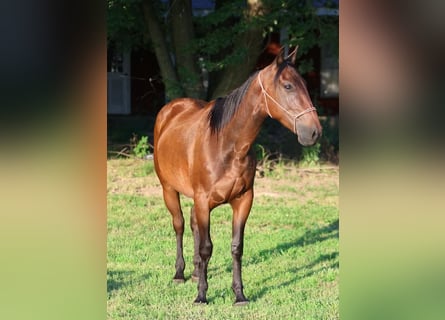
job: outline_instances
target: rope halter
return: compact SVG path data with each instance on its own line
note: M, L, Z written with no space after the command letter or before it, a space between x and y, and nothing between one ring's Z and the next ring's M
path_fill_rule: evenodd
M268 94L263 85L261 79L261 72L259 72L258 75L258 81L265 99L266 109L267 114L272 118L273 118L271 114L270 113L268 105L267 97L271 99L274 103L284 111L292 118L294 118L294 132L296 135L297 131L297 120L302 116L307 113L312 112L317 110L312 106L295 115L282 106L269 94Z

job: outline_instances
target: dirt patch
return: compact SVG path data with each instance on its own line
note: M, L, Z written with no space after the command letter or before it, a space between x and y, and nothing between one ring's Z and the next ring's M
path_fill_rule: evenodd
M289 166L263 177L256 177L254 189L256 199L265 197L281 199L293 199L303 203L310 200L315 200L327 204L338 205L339 173L339 168L335 166L310 169L302 169L295 167ZM142 166L147 165L147 161L128 159L114 159L108 161L107 171L108 179L107 189L109 194L127 194L140 195L148 197L162 197L162 189L156 174L152 172L144 176L140 176Z
M295 199L303 203L312 199L317 199L334 205L338 204L339 174L338 167L325 167L313 169L302 169L289 167L284 174L277 176L256 178L255 183L255 195L257 198L262 197L268 197L286 199Z

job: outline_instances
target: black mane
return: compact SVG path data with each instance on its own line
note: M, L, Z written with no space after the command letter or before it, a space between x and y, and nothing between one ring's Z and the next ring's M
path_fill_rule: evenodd
M251 83L257 74L259 72L256 72L248 78L241 86L233 90L231 93L224 97L217 98L209 113L209 123L212 133L216 133L220 131L233 117L240 106L240 104L248 89Z

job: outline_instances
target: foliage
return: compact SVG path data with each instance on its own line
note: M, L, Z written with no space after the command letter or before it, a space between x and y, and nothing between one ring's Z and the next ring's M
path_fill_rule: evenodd
M254 146L255 153L256 155L256 159L259 161L264 161L267 157L267 152L264 146L258 143L257 142Z
M196 31L198 36L192 48L203 57L206 68L210 71L221 70L230 65L239 65L243 63L247 51L244 46L236 46L235 42L238 36L247 30L249 26L253 28L259 19L250 20L250 26L243 18L243 13L246 8L246 1L233 1L225 1L222 6L205 16L195 18L196 26ZM212 33L207 31L212 29Z
M312 167L317 166L321 163L319 163L320 147L321 147L320 143L316 143L315 145L307 147L303 147L302 152L302 158L300 162L300 165L306 167Z
M147 46L148 40L146 33L146 29L142 12L140 9L140 4L142 0L107 0L107 39L109 44L111 43L119 49L143 47Z
M254 143L254 151L256 156L257 162L257 175L261 177L266 176L273 170L275 162L276 162L275 159L271 160L270 157L270 152L262 145L258 143Z
M205 16L196 18L197 31L199 35L194 45L194 50L204 57L206 68L211 71L223 69L230 65L238 65L245 61L247 51L244 46L237 46L234 42L238 36L251 28L258 28L263 30L264 39L268 39L270 33L286 29L289 36L281 45L299 46L299 56L304 55L307 51L315 46L321 46L328 43L333 43L337 48L338 38L338 22L337 18L322 16L317 15L311 1L300 0L280 1L262 0L264 9L257 15L248 20L243 19L243 11L246 7L246 1L227 1L218 9ZM313 68L311 61L300 61L299 65L300 73L306 73Z
M142 136L141 138L136 144L133 149L133 153L134 153L136 157L141 158L145 158L149 153L149 149L150 147L148 141L148 137L146 136ZM136 136L133 136L133 140L137 140Z
M248 16L246 10L248 1L243 0L216 1L216 9L207 15L194 17L195 39L185 48L181 48L181 51L193 56L200 68L204 67L209 72L221 71L230 67L242 68L248 58L256 60L256 57L249 57L249 51L239 37L251 30L262 30L264 45L268 41L271 33L285 30L289 36L283 41L282 45L299 46L299 71L304 74L313 68L312 61L304 59L304 54L313 47L329 44L337 48L338 38L338 17L317 15L311 1L301 0L264 0L255 2L261 6L256 14ZM150 41L145 20L141 8L142 0L108 0L108 13L107 18L108 40L120 47L149 47ZM171 17L171 2L155 0L151 3L157 14L166 39L172 39L169 21ZM202 81L196 77L187 77L188 73L183 70L180 65L175 67L181 83L188 83L188 86L194 87L193 82ZM173 54L175 50L169 41L170 50ZM167 90L170 85L165 83ZM197 58L202 58L200 63Z
M323 161L327 161L333 163L338 164L339 160L339 136L338 121L338 117L331 117L325 121L321 121L323 128L323 134L320 140L320 155L323 159Z

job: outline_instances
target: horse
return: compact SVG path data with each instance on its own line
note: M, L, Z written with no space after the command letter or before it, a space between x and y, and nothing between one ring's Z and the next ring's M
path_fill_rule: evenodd
M210 213L217 206L228 203L233 210L231 251L233 263L233 274L232 289L235 295L235 305L245 305L250 301L244 296L241 269L241 262L243 254L245 225L252 206L254 194L253 187L256 168L256 157L252 150L252 145L260 130L262 123L268 116L278 121L296 135L300 144L304 146L314 145L323 132L316 111L311 101L304 81L295 68L297 48L286 58L282 50L271 64L253 74L239 87L226 96L209 102L188 98L175 99L164 106L157 115L154 130L154 160L155 170L162 187L164 202L172 217L172 222L176 236L176 257L174 281L180 283L185 282L183 248L184 218L180 203L180 193L194 200L191 210L190 224L194 240L194 248L192 280L198 282L198 294L194 304L207 304L207 270L213 247L210 235Z

